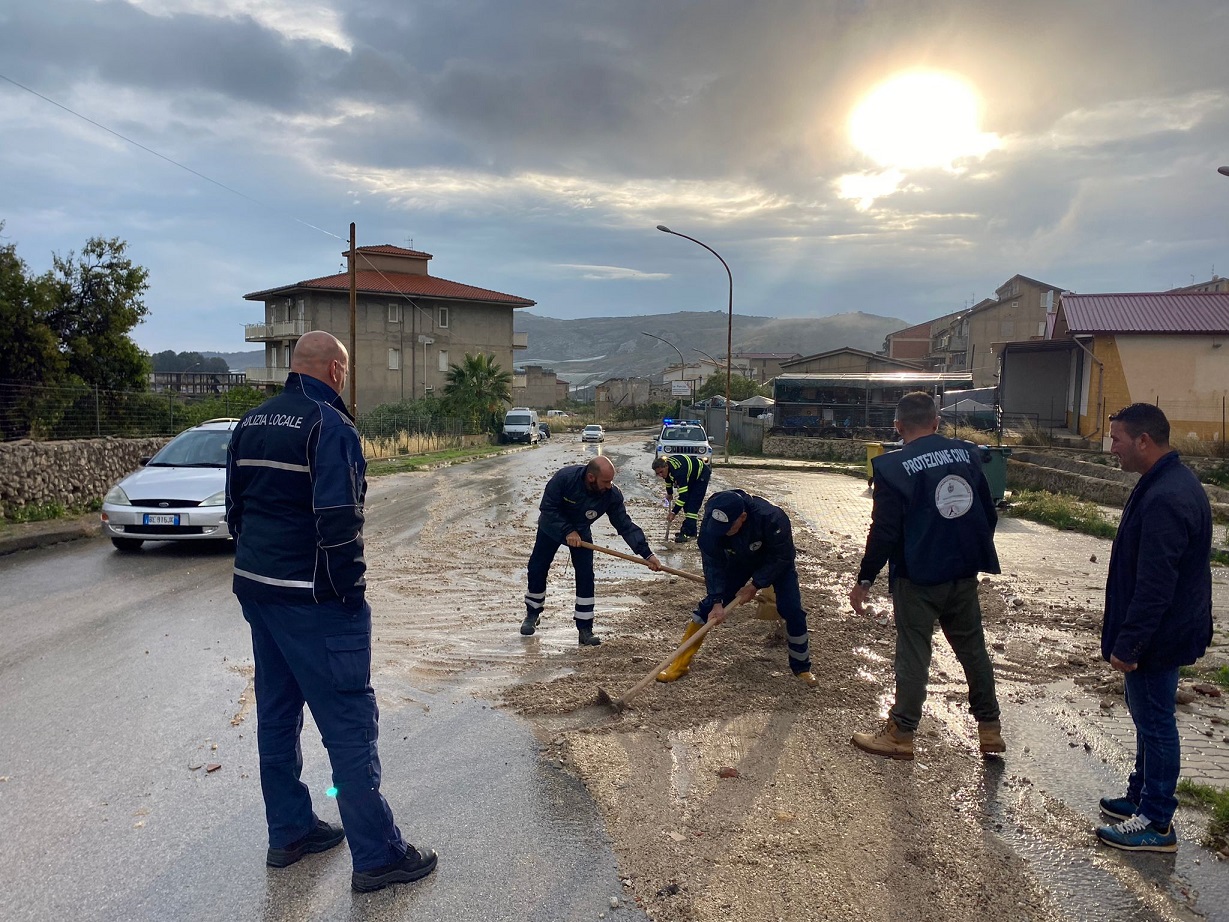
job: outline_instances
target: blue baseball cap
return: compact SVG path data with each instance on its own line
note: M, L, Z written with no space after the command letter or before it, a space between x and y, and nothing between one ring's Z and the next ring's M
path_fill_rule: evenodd
M703 533L716 537L726 535L733 524L746 510L746 499L740 492L731 490L719 492L710 497L706 505L702 529Z

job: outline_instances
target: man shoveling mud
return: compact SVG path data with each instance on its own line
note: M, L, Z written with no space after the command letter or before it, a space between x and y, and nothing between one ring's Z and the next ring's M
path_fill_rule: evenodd
M776 609L786 624L788 655L791 672L807 686L816 686L818 681L811 671L806 613L801 604L801 594L795 562L796 552L789 519L781 509L760 497L737 490L718 492L709 501L699 533L699 540L707 591L685 629L683 641L689 640L710 619L719 624L726 618L726 607L737 599L740 604L750 601L759 589L774 588ZM656 677L659 682L673 682L688 674L690 663L703 640L681 654Z
M602 641L593 632L595 585L592 550L581 546L583 542L592 543L591 524L604 514L631 549L646 560L651 570L660 571L661 563L650 547L642 531L629 517L621 491L612 485L616 473L613 462L600 455L586 465L573 465L562 468L548 482L541 501L536 540L528 565L528 587L524 598L527 612L519 631L524 636L534 635L540 620L546 594L547 577L556 552L565 542L569 548L576 578L575 619L580 645L598 645Z
M998 515L974 445L937 435L938 417L932 396L922 392L907 393L897 405L895 425L906 446L873 459L874 495L871 527L856 583L848 596L856 613L864 614L870 588L884 564L888 562L896 624L896 698L884 727L877 732L855 733L850 741L858 748L873 755L910 761L914 756L914 737L926 695L934 625L937 620L964 670L969 687L970 710L978 721L979 749L986 754L1004 752L993 669L986 647L977 592L979 572L1000 573L993 537Z

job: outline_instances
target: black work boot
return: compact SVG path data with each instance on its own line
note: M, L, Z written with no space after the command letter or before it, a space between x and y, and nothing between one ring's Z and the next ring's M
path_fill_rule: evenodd
M352 889L359 892L370 892L379 890L393 884L413 882L429 875L437 865L437 855L434 850L427 848L422 849L409 845L405 855L402 859L389 865L368 871L353 871L352 876Z
M677 543L683 544L688 542L693 539L690 535L680 532L675 535L673 540Z
M592 626L592 622L579 622L578 620L577 625L580 645L590 645L595 646L601 644L601 639L593 633Z
M540 614L527 614L521 625L520 630L521 634L527 636L533 635L540 621Z
M317 819L315 827L307 834L289 845L280 848L270 847L267 852L267 866L277 868L285 868L297 862L306 854L326 851L341 843L345 837L343 828Z

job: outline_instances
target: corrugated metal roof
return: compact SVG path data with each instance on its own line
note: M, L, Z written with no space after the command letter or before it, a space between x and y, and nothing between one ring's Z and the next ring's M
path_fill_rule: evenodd
M1164 293L1066 294L1062 296L1061 303L1068 327L1072 333L1229 333L1229 292L1219 293Z

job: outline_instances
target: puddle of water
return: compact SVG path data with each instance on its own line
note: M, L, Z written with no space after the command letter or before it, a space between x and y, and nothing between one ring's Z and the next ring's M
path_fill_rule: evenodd
M1053 711L1067 682L1047 688L1047 697L1036 703L1004 706L1004 724L1010 750L1004 760L986 760L980 782L958 793L956 807L964 813L975 812L984 829L1028 861L1032 873L1068 919L1088 921L1109 919L1131 922L1192 918L1192 911L1208 918L1225 918L1221 907L1229 908L1229 874L1213 853L1197 844L1207 819L1196 812L1180 810L1177 820L1181 847L1176 855L1121 853L1095 844L1089 835L1094 826L1105 822L1096 806L1100 796L1121 791L1128 770L1125 753L1117 746L1081 735L1078 724ZM932 699L937 717L954 727L967 722L962 701L946 702ZM1056 814L1048 805L1056 799L1064 805ZM1068 811L1080 814L1074 822Z

